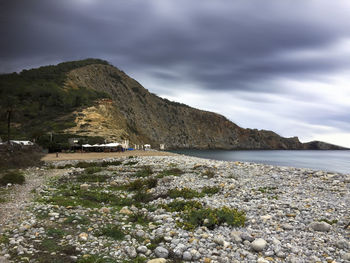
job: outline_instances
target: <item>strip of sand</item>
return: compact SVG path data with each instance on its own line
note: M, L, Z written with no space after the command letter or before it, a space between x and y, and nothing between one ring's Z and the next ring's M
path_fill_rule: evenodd
M53 161L76 160L89 160L109 158L113 158L133 156L168 156L177 155L175 154L170 152L162 151L145 151L133 150L135 151L117 152L96 152L74 153L58 153L58 157L56 157L56 153L50 153L46 155L41 159L44 161Z

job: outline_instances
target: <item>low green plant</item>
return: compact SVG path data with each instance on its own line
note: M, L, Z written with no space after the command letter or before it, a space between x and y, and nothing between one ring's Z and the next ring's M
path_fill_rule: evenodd
M83 173L85 174L81 174L77 175L76 180L79 182L106 182L109 177L110 176L101 174L96 175L92 173Z
M152 194L145 191L143 190L139 190L141 191L137 191L133 196L134 201L137 203L147 203L153 200L154 198Z
M140 179L135 180L124 186L125 189L129 191L134 191L138 190L139 191L143 189L144 190L150 189L156 187L158 182L159 181L155 178L149 178L144 180Z
M124 238L125 234L119 226L115 225L107 225L103 227L98 234L101 236L105 236L113 238L115 240L121 240Z
M64 231L60 229L54 228L50 227L52 228L48 228L46 234L51 237L57 238L61 238L63 237L65 233Z
M144 166L140 169L142 170L137 171L134 175L134 176L139 177L147 177L153 174L153 171L151 167L149 166Z
M7 171L1 175L0 176L0 186L5 186L10 183L13 184L22 184L25 182L25 178L24 174L20 171L16 170L9 170Z
M149 224L151 222L146 214L140 211L132 214L128 216L130 217L128 218L129 222L145 226Z
M201 193L189 188L185 188L179 189L180 188L176 188L168 191L168 196L171 198L176 198L181 197L185 199L191 199L197 197L202 197L202 195Z
M215 176L215 172L211 169L208 169L204 171L202 175L208 177L209 178L213 178Z
M2 234L1 236L0 234L0 244L8 244L9 243L9 239L8 236Z
M177 168L172 168L170 169L164 170L160 172L157 176L158 178L162 178L166 176L179 176L183 174L184 173L181 169Z
M206 208L194 209L186 210L182 216L184 220L183 225L185 229L192 230L196 228L196 227L205 226L210 229L214 229L217 226L221 225L225 223L231 226L244 226L246 218L245 213L236 209L231 209L227 207L218 208L214 209L210 208Z
M92 167L88 167L85 169L85 173L90 174L92 174L102 171L102 168L101 167L91 166Z
M160 243L165 242L165 240L164 236L156 236L155 238L151 240L151 243L146 246L151 250L154 250Z
M202 189L202 193L206 195L213 195L219 192L220 190L220 188L216 186L211 187L207 186Z

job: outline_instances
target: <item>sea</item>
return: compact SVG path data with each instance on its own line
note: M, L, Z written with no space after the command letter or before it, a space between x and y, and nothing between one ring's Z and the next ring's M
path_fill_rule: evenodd
M251 150L247 151L225 150L177 150L172 152L186 155L209 159L231 161L252 162L272 165L293 167L306 168L311 168L311 169L350 174L350 150L335 150L337 151L329 150Z

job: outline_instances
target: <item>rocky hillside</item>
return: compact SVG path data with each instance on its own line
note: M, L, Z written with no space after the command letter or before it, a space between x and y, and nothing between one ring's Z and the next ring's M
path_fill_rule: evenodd
M326 149L331 146L325 143L319 144L302 144L297 137L289 138L284 138L271 131L241 128L223 116L215 113L195 109L188 106L163 99L151 93L136 81L128 76L123 72L112 66L98 64L78 68L69 72L66 86L72 88L80 86L109 94L112 101L106 102L113 106L110 112L114 111L119 127L124 129L124 135L131 138L135 142L147 142L156 145L164 142L168 148L227 149L305 149L311 148L316 149L321 145L320 149ZM81 124L88 129L97 130L92 124L86 122ZM106 121L106 125L113 121ZM100 104L99 108L105 107Z
M168 149L185 148L210 149L339 149L339 147L323 143L314 142L309 144L302 144L297 137L289 138L284 138L271 131L241 128L221 115L192 108L186 105L173 102L161 98L151 93L123 72L103 61L97 60L88 60L88 62L82 61L65 63L64 71L60 71L60 77L63 81L55 83L55 89L61 88L57 94L66 94L70 93L74 94L74 99L70 104L60 103L67 108L63 111L51 111L47 119L63 124L54 126L56 132L62 132L67 134L83 136L97 136L113 141L118 140L129 139L131 143L149 143L156 147L161 143L165 144ZM28 119L22 120L16 124L18 128L27 126L27 130L36 125L29 125ZM37 105L30 113L40 117L42 113L42 105ZM36 70L31 70L31 80L43 78L39 73L35 75ZM90 95L85 97L84 101L79 100L79 93ZM44 105L46 110L61 105ZM56 68L50 65L50 73ZM48 84L47 89L52 88ZM56 112L56 118L52 117ZM59 64L57 68L63 67ZM39 118L34 118L37 122ZM41 130L45 130L44 126Z

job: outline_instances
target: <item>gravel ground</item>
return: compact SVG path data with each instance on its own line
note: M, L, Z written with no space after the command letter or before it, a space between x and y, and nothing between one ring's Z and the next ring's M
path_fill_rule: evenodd
M146 156L142 157L113 159L114 163L110 165L106 162L83 168L67 167L76 165L77 161L54 162L55 167L66 165L66 169L52 169L27 171L35 177L58 175L55 179L36 189L36 202L18 203L18 209L22 209L22 216L15 221L3 223L0 233L0 262L61 262L238 262L289 262L293 263L304 262L350 262L350 210L350 175L305 169L248 163L217 161L184 156ZM38 181L34 188L44 181Z

